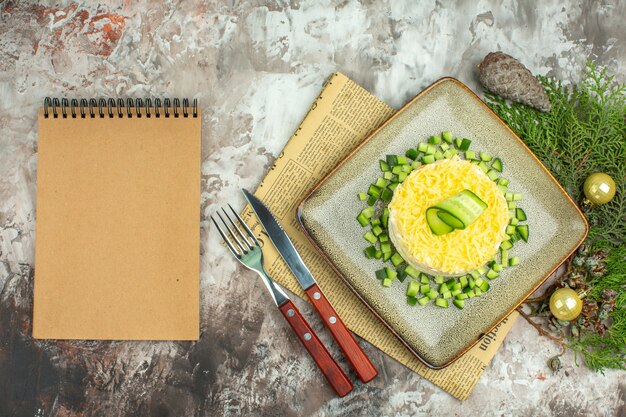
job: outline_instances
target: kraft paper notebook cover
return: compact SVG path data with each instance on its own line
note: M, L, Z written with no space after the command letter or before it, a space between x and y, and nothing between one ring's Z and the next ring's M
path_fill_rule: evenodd
M33 336L37 338L125 340L196 340L199 336L199 268L201 121L196 105L190 106L188 100L163 101L88 101L47 100L39 115Z

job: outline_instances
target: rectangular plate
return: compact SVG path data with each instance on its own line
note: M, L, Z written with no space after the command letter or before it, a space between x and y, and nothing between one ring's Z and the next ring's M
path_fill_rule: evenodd
M312 192L299 206L298 217L308 236L352 290L423 363L435 369L447 366L471 347L535 291L583 241L588 231L588 224L579 209L548 171L517 136L465 85L453 78L443 78L427 88L408 103L339 164ZM503 176L510 180L509 190L522 193L524 199L517 204L527 212L530 235L529 243L518 243L511 252L522 260L518 266L505 269L498 279L490 282L492 288L484 295L467 301L463 310L454 308L442 309L431 303L423 307L407 305L406 284L395 280L391 288L384 288L375 276L375 271L383 266L382 260L364 258L363 249L367 246L363 236L365 230L356 222L356 216L366 206L356 197L380 176L379 161L389 154L404 154L407 149L443 131L452 131L454 135L472 139L471 150L485 151L502 159L504 167Z

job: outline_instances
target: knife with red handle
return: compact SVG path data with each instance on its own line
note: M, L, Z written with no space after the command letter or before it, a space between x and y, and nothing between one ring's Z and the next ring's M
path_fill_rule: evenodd
M340 318L318 285L289 238L269 209L257 198L246 190L242 189L245 197L253 209L274 245L285 261L306 293L311 302L361 381L366 383L372 380L378 373L377 371L356 340Z

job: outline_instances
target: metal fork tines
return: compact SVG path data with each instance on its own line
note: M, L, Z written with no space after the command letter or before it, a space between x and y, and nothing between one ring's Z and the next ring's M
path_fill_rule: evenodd
M226 234L218 224L212 215L211 218L219 233L231 252L243 265L259 274L263 280L273 298L274 301L279 307L289 300L288 296L274 282L268 275L263 266L263 255L258 241L250 229L235 211L229 203L228 206L232 213L242 227L239 227L232 219L224 208L221 209L231 226L229 227L221 213L217 210L216 212L228 232Z
M216 216L221 220L222 226L218 223L215 216L210 217L228 248L238 261L248 268L258 273L268 289L275 303L287 321L336 393L342 397L349 393L353 387L349 379L330 355L315 333L294 304L284 292L268 275L263 266L263 254L258 241L252 232L232 207L228 205L232 216L223 208L215 212Z

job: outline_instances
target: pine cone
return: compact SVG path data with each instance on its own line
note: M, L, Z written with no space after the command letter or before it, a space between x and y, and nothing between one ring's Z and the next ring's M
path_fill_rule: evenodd
M479 80L483 87L492 92L504 98L517 102L531 106L545 112L549 112L551 108L550 102L541 84L526 67L514 58L499 51L494 53L489 53L478 67L479 73Z

